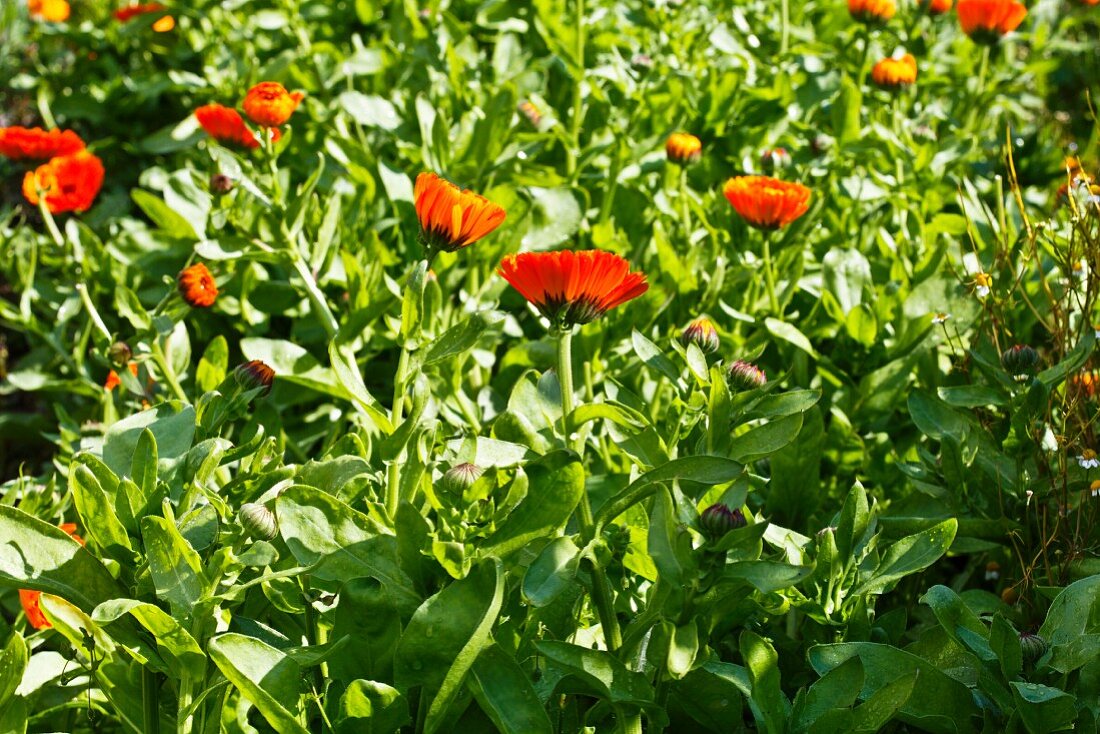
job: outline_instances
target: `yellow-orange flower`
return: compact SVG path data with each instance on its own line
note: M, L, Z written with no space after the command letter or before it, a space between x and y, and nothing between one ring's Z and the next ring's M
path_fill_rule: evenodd
M504 221L506 214L502 207L469 190L463 190L433 173L425 172L418 175L414 190L415 207L421 228L422 239L430 254L439 251L454 252L475 242L494 230Z
M34 628L39 630L53 627L41 610L40 605L41 591L21 589L19 593L20 601L29 624ZM58 526L81 545L85 544L84 540L76 533L77 527L75 523L64 523Z
M700 160L702 145L700 139L692 134L681 132L671 133L666 142L666 154L669 161L683 165L692 164Z
M851 17L858 21L868 24L880 24L888 21L896 14L896 5L894 0L848 0L848 9Z
M962 31L977 43L995 43L1003 36L1015 30L1027 15L1027 8L1016 0L958 0L957 13Z
M304 92L288 92L279 82L262 82L252 87L247 93L242 105L246 115L256 124L265 127L277 127L286 123L304 97Z
M154 22L151 27L153 31L160 33L168 32L174 29L176 24L174 17L169 15L166 15Z
M871 74L872 81L880 87L887 89L896 89L913 84L917 76L917 67L915 58L910 54L906 54L899 58L889 58L883 59L876 63L872 69Z
M753 227L763 230L774 230L787 226L807 212L811 196L811 190L800 183L787 182L764 176L742 176L729 179L724 187L723 192L729 202L743 219Z
M64 22L69 18L71 10L69 3L65 0L28 0L28 9L31 16L36 19L51 22Z
M931 15L941 15L945 14L951 10L953 4L953 0L919 0L922 7Z
M47 131L39 127L31 128L13 126L0 129L0 155L15 160L40 160L45 161L56 156L71 154L83 149L85 145L82 139L73 131L56 129Z
M533 127L538 128L542 121L542 113L534 103L529 100L525 100L518 105L518 110L527 120Z
M196 308L208 308L214 304L218 295L218 290L213 276L203 263L197 263L181 271L178 276L178 289L185 302Z
M52 215L70 211L83 212L91 206L102 185L105 173L99 158L84 149L72 154L55 157L32 172L27 171L23 183L23 194L31 205L38 205L41 196Z

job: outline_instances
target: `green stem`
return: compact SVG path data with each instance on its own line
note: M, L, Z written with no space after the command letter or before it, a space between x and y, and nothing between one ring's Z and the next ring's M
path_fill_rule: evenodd
M781 317L780 305L776 293L774 267L771 255L770 244L770 235L765 233L763 239L763 264L765 272L765 283L771 312L777 317Z
M394 380L394 390L390 416L391 425L396 430L403 418L403 412L405 396L404 392L410 358L410 353L407 347L402 346L397 369ZM385 503L387 513L391 519L395 518L399 503L400 465L400 456L389 465L386 490Z
M142 666L142 691L144 722L144 734L159 734L160 730L159 699L159 683L156 672L147 667Z
M179 695L177 721L177 734L191 734L193 727L193 712L189 712L184 716L184 712L191 708L193 699L193 686L190 674L185 670L181 671L181 676L179 684Z
M39 191L39 198L38 207L48 232L59 248L65 248L65 240L46 204L45 197L45 192Z
M319 288L316 280L297 251L295 249L292 255L293 266L305 285L307 295L329 339L334 338L339 328L339 325L329 306L326 298Z
M781 0L781 28L780 55L786 55L789 45L789 28L790 24L789 15L789 0Z
M97 330L104 338L108 344L112 342L112 336L91 300L84 283L78 282L75 287L83 304L87 310L92 321Z
M173 370L168 363L162 346L157 338L153 338L151 348L151 355L163 379L168 383L169 387L176 398L185 403L190 402L188 397L181 386Z
M585 0L576 0L575 35L575 47L574 51L576 66L573 93L573 105L570 136L570 147L567 151L567 175L571 178L575 175L580 151L580 132L583 120L583 82L585 74L585 30L584 26L585 8Z

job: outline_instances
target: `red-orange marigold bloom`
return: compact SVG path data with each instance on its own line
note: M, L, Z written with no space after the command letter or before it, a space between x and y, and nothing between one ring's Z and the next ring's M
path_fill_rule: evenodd
M899 58L889 58L883 59L876 63L871 71L871 77L873 82L880 87L887 89L896 89L913 84L917 76L917 65L914 57L908 53Z
M695 163L701 158L702 144L698 137L688 133L678 132L671 134L665 143L666 155L669 161L683 165Z
M211 273L203 263L197 263L180 272L178 279L178 286L180 294L187 303L193 307L200 308L206 308L211 306L215 303L218 293L215 281Z
M104 388L109 392L112 391L121 384L121 379L119 375L115 370L111 369L109 372L104 384ZM138 366L136 362L132 362L128 364L128 369L135 378L138 376Z
M161 12L166 10L165 6L159 3L145 3L143 4L133 4L115 11L113 15L116 20L120 22L126 22L137 16L148 14Z
M951 9L953 4L953 0L920 0L920 5L931 15L942 15L948 13Z
M741 176L729 179L724 187L723 192L730 203L742 218L753 227L763 230L774 230L787 226L807 212L812 191L801 184L783 181L765 176Z
M75 211L82 212L90 208L102 185L105 173L102 163L99 158L84 149L72 154L55 157L32 172L28 171L25 175L23 183L23 194L31 205L38 205L41 191L48 209L53 214Z
M869 24L876 24L888 22L896 14L896 6L894 0L848 0L848 9L851 17L858 21Z
M242 104L245 113L252 121L258 125L266 127L277 127L285 123L296 109L305 94L301 92L289 92L278 82L262 82L252 87L247 93Z
M71 10L67 0L28 0L28 9L31 17L49 22L64 22L69 18Z
M575 324L585 324L601 316L609 310L644 294L648 288L646 276L639 272L629 272L629 262L614 253L597 250L581 251L535 252L506 256L497 271L556 328L570 327Z
M493 231L504 221L506 214L503 208L472 191L462 189L433 173L425 172L418 175L414 190L415 207L425 245L430 252L441 251L454 252L472 244Z
M29 128L18 126L0 128L0 155L13 160L38 160L45 161L57 156L72 154L85 148L85 142L73 131L56 129L47 131L39 127Z
M154 22L151 27L154 32L163 33L168 32L174 29L177 23L172 15L165 15Z
M958 0L957 13L962 30L974 41L984 43L995 43L1003 36L1015 30L1027 15L1027 8L1016 0Z
M53 627L41 610L40 605L41 591L21 589L19 593L20 601L29 624L34 628L40 630ZM80 544L84 546L84 540L76 533L77 527L75 523L64 523L58 526Z
M215 103L210 103L195 110L194 114L201 127L212 137L221 143L235 145L251 149L258 148L261 144L259 135L248 127L239 113L234 109ZM273 129L271 133L272 142L278 141L280 134L279 129Z

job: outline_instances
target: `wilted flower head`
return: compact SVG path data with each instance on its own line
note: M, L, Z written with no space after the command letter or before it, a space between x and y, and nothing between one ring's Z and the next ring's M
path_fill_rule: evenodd
M27 4L30 16L35 19L50 22L64 22L69 18L71 10L67 0L28 0Z
M771 175L776 171L787 168L791 163L791 155L785 148L781 147L766 149L761 155L761 162L762 168L766 174Z
M472 244L493 231L504 221L506 214L503 208L480 195L469 190L464 190L433 173L425 172L418 175L414 190L415 207L421 230L422 239L430 254L439 251L455 252Z
M745 391L763 387L767 382L766 373L754 364L740 360L736 360L727 367L727 380L731 388L737 391Z
M1000 565L995 561L991 561L986 564L984 577L986 581L991 581L999 579L1000 575Z
M238 384L246 391L257 389L262 389L260 395L265 396L269 394L272 388L275 375L275 371L261 360L251 360L236 367L233 374Z
M724 195L737 212L749 225L762 230L775 230L787 226L807 212L811 196L811 189L798 183L787 182L764 176L740 176L729 179L726 183L723 190Z
M452 467L443 475L440 486L443 491L455 497L460 497L479 480L485 471L473 463L465 462Z
M538 128L542 120L542 114L536 105L531 100L525 100L518 105L518 110L527 120L532 127Z
M567 328L592 321L608 311L645 293L648 288L645 275L639 272L629 272L629 263L619 256L603 250L523 253L505 257L497 272L506 280L550 321L553 328Z
M21 589L19 593L20 601L29 624L35 629L40 630L53 627L41 610L40 605L41 591ZM59 528L70 535L73 539L81 545L85 544L84 540L77 534L77 527L75 523L61 523Z
M1016 381L1021 382L1027 380L1034 372L1039 362L1039 354L1035 349L1027 345L1015 345L1001 353L1001 362L1003 367Z
M99 158L84 149L71 154L55 157L32 172L28 171L25 175L23 183L23 193L29 204L38 205L41 197L51 214L86 211L93 203L102 185L105 174L103 166Z
M39 127L29 128L18 126L0 128L0 156L15 160L38 160L45 161L55 157L72 154L84 149L85 143L74 131L57 129L46 131Z
M878 86L885 89L898 89L913 84L917 76L917 67L915 58L907 53L900 57L883 59L876 63L871 71L872 81Z
M668 160L679 165L689 165L700 161L702 145L699 138L686 132L675 132L668 137L665 147Z
M717 540L732 530L743 527L747 524L744 515L740 509L731 510L726 504L716 503L706 508L699 516L699 526L705 535L712 540Z
M220 172L212 175L209 180L209 187L212 193L219 195L224 195L230 192L235 188L236 182L231 176Z
M1016 0L958 0L957 13L962 31L976 42L989 44L996 43L1000 38L1016 29L1027 14L1026 6Z
M706 317L699 317L690 322L684 329L680 338L681 343L686 347L690 344L694 344L705 352L712 353L717 351L720 346L720 338L716 327L713 321Z
M990 295L992 283L992 277L988 274L984 272L980 272L975 275L973 283L975 293L979 299L984 299Z
M255 149L261 146L261 140L256 132L248 128L240 114L235 109L216 103L210 103L195 110L194 114L196 119L205 132L220 143L234 145L250 149ZM280 136L279 129L272 129L270 134L272 142L276 142Z
M278 82L265 81L254 86L247 92L242 105L246 115L256 124L265 127L277 127L286 123L304 97L304 93L299 91L290 93Z
M218 295L218 290L213 276L203 263L196 263L180 272L178 276L178 283L179 291L185 302L195 308L206 308L213 305Z
M881 24L890 20L896 14L896 6L894 0L848 0L848 10L853 19L866 24Z

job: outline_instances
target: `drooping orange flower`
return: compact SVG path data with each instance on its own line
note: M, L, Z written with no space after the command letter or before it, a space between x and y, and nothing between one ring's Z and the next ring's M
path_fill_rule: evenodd
M505 257L497 272L506 280L550 322L554 328L565 328L590 322L612 309L644 294L648 288L646 276L639 272L629 272L629 262L614 253L597 250L523 253Z
M235 145L250 149L258 148L261 144L260 136L248 127L239 113L234 109L215 103L210 103L195 110L194 114L201 127L212 137L221 143ZM272 142L277 142L281 134L277 128L273 128L270 133Z
M102 163L99 158L84 149L71 154L55 157L32 172L27 171L23 183L23 193L29 203L36 206L43 197L49 212L55 214L73 211L82 212L90 208L102 185L105 173Z
M279 82L262 82L249 89L243 101L243 108L246 114L255 124L266 127L277 127L283 125L297 108L304 96L302 92L288 92Z
M104 384L104 388L109 392L113 391L117 387L121 384L121 379L118 373L112 368L109 372ZM132 362L128 364L128 369L135 378L138 376L138 366L136 362Z
M187 303L193 307L200 308L208 308L214 304L218 295L218 290L213 276L203 263L197 263L180 272L178 279L178 286L180 294Z
M1003 36L1015 30L1027 15L1027 8L1016 0L958 0L957 13L962 31L973 40L980 43L995 43Z
M737 212L749 225L762 230L775 230L787 226L807 212L811 196L811 190L801 184L783 181L765 176L741 176L729 179L723 189L724 195Z
M888 21L896 14L896 5L894 0L848 0L848 10L853 19L866 24L880 24Z
M420 225L422 239L430 254L438 251L455 252L472 244L493 231L504 221L506 214L503 208L472 191L462 189L433 173L423 172L417 177L414 189L415 208Z
M159 3L155 3L133 4L119 9L114 12L114 18L120 22L126 22L134 18L142 15L161 12L167 9L165 6Z
M73 131L56 129L47 131L39 127L29 128L18 126L0 128L0 155L13 160L38 160L45 161L57 156L71 154L85 148L85 142Z
M885 89L896 89L914 84L917 76L917 65L914 57L908 53L899 58L889 58L883 59L876 63L871 71L872 82Z
M34 628L39 630L53 627L40 608L41 591L21 589L19 593L20 601L29 624ZM75 523L64 523L58 526L81 545L85 544L84 540L77 534L77 527Z
M67 0L28 0L28 9L32 18L49 22L64 22L69 18L71 10Z
M953 0L920 0L920 5L931 15L942 15L948 13L951 9L953 4Z
M681 132L671 133L666 142L666 155L669 161L682 165L692 164L700 160L702 145L700 139L692 134Z

